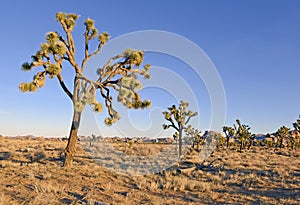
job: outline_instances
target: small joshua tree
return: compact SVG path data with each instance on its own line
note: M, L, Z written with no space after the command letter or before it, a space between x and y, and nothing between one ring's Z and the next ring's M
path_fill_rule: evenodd
M90 146L94 145L92 144L95 143L99 138L100 140L100 136L95 136L97 135L93 134L91 136L90 142Z
M299 132L300 132L300 119L297 119L298 120L294 123L293 124L294 129ZM300 114L299 117L300 118Z
M235 129L232 127L227 126L223 126L223 132L225 133L226 139L226 145L228 149L229 147L230 138L233 138L235 134Z
M99 53L104 45L110 38L109 34L105 32L98 34L98 30L96 29L94 20L87 18L84 23L85 28L83 36L84 50L83 52L84 56L80 62L76 57L76 50L73 35L73 31L79 16L73 13L68 14L61 12L56 14L56 19L62 27L63 31L62 35L57 32L49 32L46 36L46 42L41 44L40 48L35 55L32 56L32 62L22 64L22 70L29 71L35 68L41 68L34 76L32 82L20 84L19 89L23 92L32 92L40 88L44 87L47 76L50 78L56 78L62 89L72 102L73 106L73 117L67 146L65 150L65 156L64 167L71 166L75 154L78 131L82 113L86 105L92 106L95 112L102 112L103 106L98 100L99 98L103 100L108 112L108 116L104 121L106 125L110 125L117 121L120 117L118 112L113 109L113 101L111 93L114 90L118 92L118 101L128 108L145 108L150 106L150 100L142 101L138 92L142 87L142 83L137 79L137 74L144 76L146 78L150 78L149 70L151 65L147 64L140 70L143 61L144 55L143 51L128 49L122 53L110 58L105 65L100 67L97 71L99 77L95 81L90 79L85 76L84 71L88 60ZM74 79L70 90L63 79L62 69L72 69L74 74ZM96 40L98 45L95 49L91 49L91 41Z
M201 136L201 131L198 131L200 130L194 128L190 125L184 130L187 136L191 137L192 141L192 148L195 149L195 146L198 152L200 149L200 145L202 145L205 139Z
M291 134L290 137L291 144L292 146L292 150L296 145L296 147L299 146L300 125L300 119L297 119L298 120L294 123L293 124L294 129ZM299 117L300 118L300 114Z
M237 137L240 141L241 142L240 146L240 150L241 152L244 147L245 149L246 142L251 140L252 142L252 138L250 130L251 129L249 125L241 124L240 120L238 118L236 121L237 123L237 127L235 124L234 127L236 134ZM248 148L249 150L252 143L250 142L249 142L250 144Z
M169 110L168 111L164 111L163 114L165 118L169 123L170 124L163 124L163 128L166 129L170 128L171 127L175 129L176 131L174 135L174 137L175 139L178 135L179 147L179 156L183 155L182 154L182 140L183 142L182 136L184 129L188 128L186 126L189 122L191 118L197 115L199 113L195 112L191 111L192 110L187 111L188 103L188 102L181 101L177 109L175 105L173 105L167 109Z
M283 143L284 139L288 137L290 128L288 128L284 126L280 127L277 131L276 134L279 139L279 147L281 148L283 147Z

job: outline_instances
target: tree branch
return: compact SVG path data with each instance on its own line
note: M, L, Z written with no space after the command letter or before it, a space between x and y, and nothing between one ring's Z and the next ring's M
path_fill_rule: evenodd
M64 21L60 21L61 24L67 36L67 43L61 36L59 37L62 42L66 45L67 49L66 53L68 57L68 61L74 68L76 73L80 73L80 69L77 63L76 64L75 55L76 51L75 49L74 42L71 31L68 29L66 23ZM65 57L64 59L66 59Z
M110 96L110 92L108 88L104 87L100 87L100 92L103 98L105 98L105 104L108 110L108 113L111 118L114 118L114 112L116 112L112 107L112 98ZM103 88L106 92L106 95L103 91Z
M167 120L172 124L170 126L172 127L179 132L179 127L175 127L177 126L175 125L173 119L171 118Z
M185 125L189 122L192 116L189 116L185 123Z
M73 100L73 96L71 92L69 91L64 82L61 74L58 74L57 77L62 88L67 95L71 100Z
M121 54L117 55L113 57L111 57L108 61L103 67L102 72L104 73L100 73L100 75L97 81L97 82L101 82L105 77L111 74L111 72L114 72L112 71L105 71L105 69L106 69L110 66L112 62L124 56L122 55L124 54ZM115 63L114 67L116 65ZM116 63L119 64L121 63ZM107 78L106 81L108 80Z
M84 71L85 67L85 65L88 59L99 53L101 51L102 47L104 44L100 42L98 46L97 50L90 54L88 54L88 42L86 42L86 51L84 60L82 62L81 68L82 72Z

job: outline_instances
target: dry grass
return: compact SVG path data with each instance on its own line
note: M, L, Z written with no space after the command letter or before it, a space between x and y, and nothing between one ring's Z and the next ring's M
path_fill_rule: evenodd
M205 166L198 170L196 169L186 173L179 173L171 169L162 173L144 176L130 177L117 174L95 163L79 145L73 168L68 169L62 168L62 152L67 142L55 139L50 140L44 139L38 140L9 138L1 137L0 142L0 204L106 204L225 204L300 204L300 164L299 151L291 150L279 150L272 148L265 148L255 147L251 150L240 153L230 149L215 151L207 160L206 165L215 160L214 167ZM120 146L119 150L130 151L135 154L140 155L156 152L163 148L157 145L140 147L134 145L130 149ZM191 156L186 159L194 160Z

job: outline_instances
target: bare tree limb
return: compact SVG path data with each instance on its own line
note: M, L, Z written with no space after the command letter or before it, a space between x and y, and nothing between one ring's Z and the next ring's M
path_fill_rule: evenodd
M58 74L57 77L62 88L67 95L71 100L73 100L73 96L71 92L69 91L64 82L61 74Z

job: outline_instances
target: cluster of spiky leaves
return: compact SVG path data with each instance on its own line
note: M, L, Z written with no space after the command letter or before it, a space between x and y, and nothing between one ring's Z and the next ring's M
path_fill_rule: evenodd
M28 83L24 83L24 82L19 85L19 87L20 91L25 92L33 92L37 90L38 88L42 88L44 86L46 79L46 72L39 72L33 77L33 81Z
M287 126L283 126L279 128L276 133L278 137L284 139L282 138L286 138L289 134L290 128L285 127Z
M235 129L233 127L227 126L223 126L223 132L225 133L226 137L233 137L235 134Z
M84 23L84 24L86 28L86 36L88 40L89 40L97 37L100 42L101 44L105 44L109 39L110 37L108 33L106 31L98 35L99 34L98 33L97 27L96 29L95 26L95 21L93 19L87 18ZM97 36L97 34L98 36L98 38Z
M143 61L144 56L144 52L143 51L128 49L127 48L124 52L124 56L130 65L133 65L140 66Z
M166 120L170 122L170 124L163 124L163 128L166 129L172 127L179 131L180 127L183 129L184 129L186 124L188 123L192 116L193 117L195 116L199 113L195 112L191 111L192 110L187 111L188 103L188 102L181 101L178 107L178 109L175 105L171 105L173 106L167 108L168 110L169 111L164 111L163 114Z
M140 97L137 92L137 90L141 90L142 89L142 85L140 81L137 79L135 75L133 75L126 77L122 78L121 82L120 83L120 88L118 96L118 101L122 103L125 107L130 108L138 109L139 108L143 108L141 109L148 108L151 104L152 103L148 100L141 101Z
M35 76L33 82L26 83L22 83L19 87L22 92L32 92L37 90L37 88L41 88L45 85L46 75L52 78L60 74L62 70L62 62L67 51L67 47L64 43L60 41L59 35L55 32L50 32L46 34L46 42L41 44L40 50L37 51L35 55L32 55L32 62L30 63L26 62L22 64L22 70L27 71L31 70L35 67L43 66L44 72L39 72ZM55 62L51 62L51 60L54 61Z
M250 129L252 128L249 125L241 124L240 120L238 118L236 121L237 123L237 127L235 124L234 127L235 131L238 138L243 142L244 142L248 139L250 139L251 135Z
M65 25L68 30L73 31L74 28L76 24L76 22L79 17L79 15L73 13L67 14L63 12L60 12L56 14L56 20L61 23Z
M142 100L138 92L138 91L142 89L142 83L138 80L137 75L138 74L146 78L150 78L149 70L151 67L148 63L143 68L139 68L143 60L144 53L141 51L130 49L126 49L123 53L111 58L102 68L97 69L97 73L99 76L98 82L106 87L106 89L102 89L100 86L102 96L104 97L106 102L106 106L108 107L109 117L105 119L104 124L111 125L120 118L119 114L112 108L112 100L110 94L109 88L113 88L114 90L118 91L118 95L117 100L121 103L126 107L135 109L142 108L142 109L147 108L151 106L151 100Z

